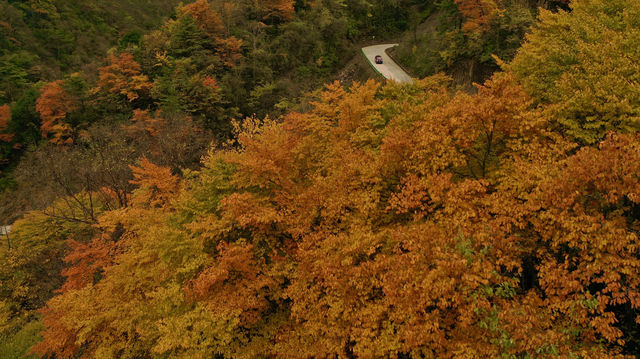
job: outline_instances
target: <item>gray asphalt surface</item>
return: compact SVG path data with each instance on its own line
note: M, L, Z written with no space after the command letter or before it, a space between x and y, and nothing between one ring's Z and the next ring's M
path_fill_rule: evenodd
M11 230L11 226L0 226L0 237L3 236L5 236L9 234Z
M385 50L398 45L399 44L383 44L361 48L368 61L386 78L401 83L412 83L413 81L411 77L398 65L386 54ZM375 64L375 55L381 55L383 59L383 64Z

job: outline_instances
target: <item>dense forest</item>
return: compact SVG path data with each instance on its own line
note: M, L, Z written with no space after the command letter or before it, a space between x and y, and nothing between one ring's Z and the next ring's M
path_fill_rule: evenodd
M13 225L0 244L0 358L631 358L640 356L640 2L633 0L258 0L136 1L4 0L0 8L0 225ZM391 41L401 44L389 53L416 78L410 85L377 78L360 53L361 46Z

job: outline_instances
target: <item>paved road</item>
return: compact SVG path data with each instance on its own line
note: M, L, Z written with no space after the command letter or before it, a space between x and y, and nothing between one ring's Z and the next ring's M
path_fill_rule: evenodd
M385 50L398 45L399 44L382 44L362 48L362 50L367 59L385 78L401 83L412 83L413 81L411 77L398 65L386 54ZM375 55L381 55L383 59L383 64L375 64Z
M11 230L11 226L0 226L0 236L4 236L9 234Z

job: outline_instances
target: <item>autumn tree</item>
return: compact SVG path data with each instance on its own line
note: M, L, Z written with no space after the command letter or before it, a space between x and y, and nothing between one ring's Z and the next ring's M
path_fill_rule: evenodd
M264 8L264 13L262 16L263 19L268 20L274 20L286 21L291 20L294 14L294 5L295 1L289 0L266 0L262 1L260 5Z
M638 113L640 98L636 84L639 71L637 53L627 49L637 47L639 25L633 19L640 9L637 1L595 1L577 0L570 3L571 11L552 12L541 9L540 22L529 36L513 62L505 67L514 72L527 90L538 102L548 105L556 122L568 135L584 144L595 145L610 131L633 132L639 130Z
M93 91L124 97L127 101L132 102L149 93L153 86L148 77L141 72L141 66L135 60L132 54L124 52L116 56L111 54L108 59L109 65L100 68L98 87Z
M500 14L501 4L499 0L456 0L454 1L464 20L462 28L464 32L484 32L488 30L493 19Z
M5 104L6 105L0 106L0 141L7 142L11 142L14 137L14 135L7 132L9 121L11 121L11 110L9 106Z
M53 354L71 356L77 354L80 349L94 356L107 355L134 358L150 351L157 341L160 321L170 318L169 312L176 316L189 310L177 281L193 271L189 267L199 261L195 244L185 240L182 231L162 225L171 215L174 200L178 194L179 180L166 169L143 160L139 166L134 166L135 184L140 187L133 193L132 207L109 212L100 217L97 223L98 234L88 244L72 243L72 251L66 259L72 265L63 273L68 277L61 293L43 308L45 330L43 334L44 340L34 348L35 352L44 355ZM79 332L80 327L93 327L88 336ZM73 313L82 313L82 321L71 320ZM133 318L140 324L132 327L124 323ZM166 270L177 266L186 266L178 271ZM124 308L115 303L128 302ZM149 303L149 296L157 299ZM158 243L155 239L165 238Z
M86 354L133 358L141 355L249 357L430 357L570 356L622 358L624 342L636 327L634 315L619 308L637 309L639 283L632 274L638 266L637 207L638 140L636 135L613 134L598 147L579 149L554 131L553 121L537 108L510 74L501 74L484 84L475 95L450 93L450 79L440 75L403 86L393 83L382 86L372 81L346 88L336 81L318 94L309 113L290 113L280 120L250 118L237 128L237 143L208 152L200 171L188 172L182 181L168 169L144 159L133 167L131 206L101 214L96 222L98 233L89 244L73 243L66 285L44 308L45 340L35 348L39 354L72 355L82 349ZM162 120L138 110L136 122L151 128Z
M234 108L228 108L228 102L223 99L223 95L214 74L209 75L204 71L198 71L198 65L188 59L183 60L176 60L171 66L166 68L167 74L156 80L152 93L157 99L163 111L170 114L184 114L190 116L204 128L208 129L219 139L228 138L231 134L230 118L237 113Z
M239 136L242 152L231 152L227 160L236 165L235 183L245 188L223 199L222 219L247 231L229 239L230 227L222 237L212 225L208 236L233 242L248 236L270 250L261 253L278 269L280 260L291 258L296 263L295 276L283 291L291 303L291 322L274 339L277 356L320 357L336 355L374 357L401 355L446 357L554 354L612 358L620 355L623 333L616 325L615 305L635 306L637 283L626 276L638 264L635 255L638 239L629 218L637 175L609 177L598 171L615 168L614 173L636 173L637 139L631 137L614 138L602 144L603 155L614 160L608 164L590 148L570 157L572 145L549 131L551 121L532 109L525 93L507 77L498 78L486 84L474 98L463 101L485 109L472 116L452 116L443 122L441 115L452 101L443 86L446 80L435 78L409 89L388 87L383 90L389 103L375 101L376 88L372 83L346 91L336 84L327 89L311 114L291 114L280 124L266 121L261 127L251 123ZM481 178L458 178L453 170L477 155L467 151L479 143L488 144L486 130L491 129L503 150L492 154L514 172L499 170L491 182ZM620 203L622 210L609 212L605 203ZM602 269L610 264L611 278ZM610 343L610 347L599 346L600 341ZM305 183L297 178L316 178ZM459 128L464 121L473 125Z
M36 109L40 114L42 120L41 127L42 136L45 138L49 137L49 141L55 144L69 144L73 142L72 133L72 128L66 120L68 114L75 109L73 101L68 92L64 89L62 80L58 80L47 84L41 89L41 94L36 103Z
M1 147L2 151L0 154L0 165L3 165L9 162L9 158L10 150L4 148L7 148L6 144L12 142L15 136L11 133L9 133L8 129L9 125L9 121L11 121L11 110L9 105L0 106L0 143L4 143L6 145Z
M148 72L154 74L154 84L151 94L165 113L189 115L203 127L212 132L220 139L226 139L230 134L230 118L237 114L236 108L230 105L221 85L223 76L229 76L231 70L243 60L242 52L243 42L234 36L227 37L219 26L217 15L205 0L178 8L178 19L168 21L162 28L147 37L143 45L144 60L150 65Z
M31 212L13 224L11 235L11 247L4 246L0 247L0 280L3 284L0 290L0 353L9 357L30 357L29 352L31 346L41 340L39 333L43 328L38 309L59 290L65 278L60 275L65 265L61 260L67 250L66 241L70 236L79 241L85 241L93 235L93 229L84 223L63 221L37 212ZM57 202L52 206L59 206L63 202Z
M222 25L218 15L211 7L207 0L198 0L190 4L180 7L178 12L192 16L196 21L206 32L212 36L218 36L222 31Z
M533 101L510 74L497 74L483 85L476 85L478 92L474 95L459 93L453 98L449 104L434 112L435 121L444 121L449 122L452 128L457 128L455 145L465 156L466 164L455 171L459 174L480 178L492 177L499 164L501 154L510 149L507 148L509 140L524 136L531 136L533 130L523 134L522 122L531 119L525 118L538 115L530 113ZM530 121L526 125L535 126Z

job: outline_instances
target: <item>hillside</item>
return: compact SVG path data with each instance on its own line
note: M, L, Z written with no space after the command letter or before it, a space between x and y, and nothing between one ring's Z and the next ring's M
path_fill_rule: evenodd
M425 77L442 71L453 77L455 83L469 91L474 91L473 83L481 83L499 68L495 58L505 61L511 61L528 31L535 22L539 7L554 11L567 8L567 0L547 1L519 0L495 1L491 0L446 0L448 1L426 2L413 7L407 30L400 39L400 46L393 50L393 55L416 77Z
M22 92L32 83L41 80L52 80L60 78L62 74L94 67L101 62L107 49L119 44L124 45L129 41L138 41L143 33L158 26L171 15L173 9L177 4L178 0L116 1L83 2L64 0L14 1L3 0L0 4L0 75L3 79L0 89L0 103L12 102L18 100Z
M634 0L543 1L547 9L534 10L539 1L224 0L180 3L148 31L143 24L114 37L102 59L89 66L89 49L79 45L76 61L40 49L14 45L43 59L52 58L50 77L31 79L13 100L0 102L0 144L3 151L3 221L12 223L10 236L0 238L0 358L607 358L624 359L640 356L640 59L640 3ZM409 83L382 82L354 55L373 39L404 38L395 56L426 76ZM117 1L95 13L123 14ZM107 26L124 30L129 19L111 19ZM48 2L9 2L15 9ZM483 82L469 89L469 79Z
M163 113L171 117L191 117L210 140L226 141L231 134L231 120L254 115L276 117L301 104L301 98L320 87L324 82L340 76L339 72L358 53L352 43L374 34L393 34L403 29L407 15L405 5L410 0L392 3L326 1L321 4L284 1L224 1L211 4L201 1L172 8L172 3L107 2L103 3L52 2L3 3L4 29L0 50L0 70L8 80L2 83L0 106L5 106L0 119L0 130L6 140L0 142L0 188L15 188L17 182L6 175L13 172L27 148L37 148L44 142L77 142L80 135L93 126L118 125L134 118L134 110ZM127 77L137 76L133 82Z

